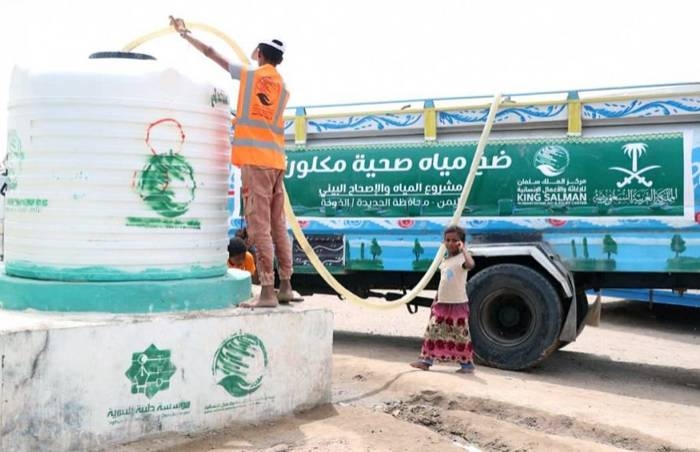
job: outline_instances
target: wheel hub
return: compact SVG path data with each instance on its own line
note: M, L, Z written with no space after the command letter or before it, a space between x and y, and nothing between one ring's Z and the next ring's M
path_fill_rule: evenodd
M534 308L531 301L517 294L511 292L494 294L483 303L480 318L482 329L493 341L506 345L512 346L525 341L534 330Z

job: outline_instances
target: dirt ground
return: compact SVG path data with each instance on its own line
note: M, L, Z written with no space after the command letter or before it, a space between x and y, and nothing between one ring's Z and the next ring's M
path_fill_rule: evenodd
M426 308L411 316L404 308L390 311L365 310L345 303L332 296L317 296L306 299L305 305L330 307L335 313L333 404L259 425L241 426L199 435L168 435L110 450L141 452L152 451L466 451L601 451L612 450L659 451L700 450L700 310L656 305L653 310L643 303L608 300L604 305L600 328L587 327L577 341L528 372L510 372L480 367L473 376L456 374L453 366L436 366L428 373L410 368L407 363L416 358L428 314Z

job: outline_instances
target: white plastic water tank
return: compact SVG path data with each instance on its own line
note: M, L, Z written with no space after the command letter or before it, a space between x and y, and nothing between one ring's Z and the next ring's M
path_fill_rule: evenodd
M222 90L206 83L196 82L153 60L122 58L90 59L68 69L41 71L15 68L11 83L8 118L8 190L5 209L5 257L7 273L14 276L69 281L161 280L218 276L226 273L228 164L229 158L228 128L230 124L228 99Z

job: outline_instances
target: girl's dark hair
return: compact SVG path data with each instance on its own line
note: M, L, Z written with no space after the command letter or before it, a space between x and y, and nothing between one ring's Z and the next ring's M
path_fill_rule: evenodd
M443 234L443 238L445 237L447 233L456 233L462 242L465 242L466 236L466 234L463 228L459 227L460 226L452 225L454 226L449 226L445 229Z
M230 257L232 257L245 253L247 250L244 240L239 237L234 237L230 239L228 246L228 252Z
M266 44L260 43L258 46L258 48L267 62L271 63L272 65L276 65L280 64L283 60L283 53L277 49L273 47ZM281 41L277 40L271 41L281 46L283 45Z

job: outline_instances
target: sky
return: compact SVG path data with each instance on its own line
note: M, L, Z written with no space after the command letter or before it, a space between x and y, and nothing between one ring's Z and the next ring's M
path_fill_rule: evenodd
M658 83L691 82L700 79L700 59L695 54L700 6L686 0L590 0L584 1L544 0L357 0L350 2L323 0L274 0L241 2L236 0L116 0L1 0L0 5L2 52L0 65L0 136L6 136L6 111L12 68L16 65L31 67L63 68L95 51L118 50L135 38L168 25L169 14L212 26L232 37L248 54L261 39L276 38L283 40L288 50L280 69L291 92L290 106L482 95ZM174 34L150 42L135 50L149 53L186 74L211 80L216 85L233 90L234 85L226 73L195 51ZM194 35L236 60L234 54L224 43L206 32L194 31ZM0 156L6 153L3 139ZM323 109L309 109L310 114Z

